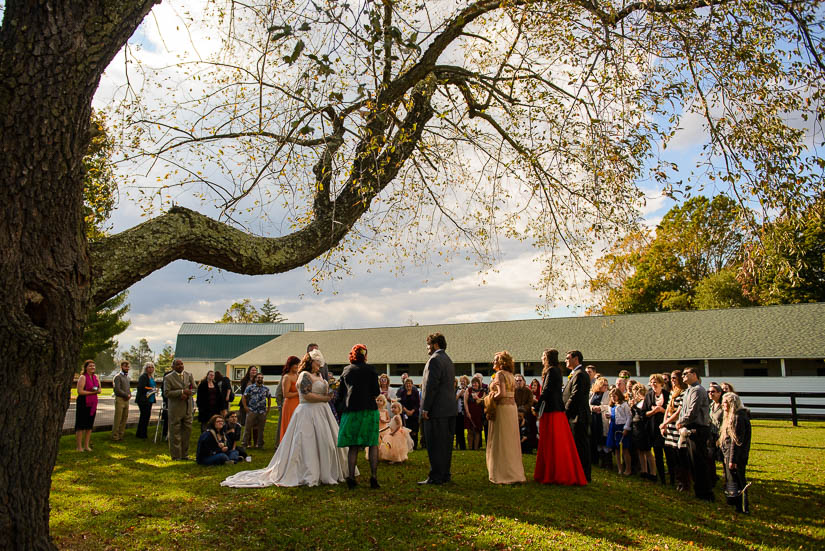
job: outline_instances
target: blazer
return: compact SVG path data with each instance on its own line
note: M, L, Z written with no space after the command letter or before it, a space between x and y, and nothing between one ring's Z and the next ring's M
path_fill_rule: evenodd
M455 379L455 369L453 363L444 350L438 349L430 357L424 369L422 383L422 402L421 411L426 411L429 417L454 417L456 413L456 403L454 387Z
M577 366L572 372L569 377L568 382L564 389L562 398L564 405L564 410L569 421L573 424L577 424L581 423L586 426L590 425L591 419L589 401L590 378L586 371L581 366Z
M544 402L544 413L561 411L565 411L564 404L562 397L562 377L560 368L550 368L542 382L542 390L539 399L533 407L537 413Z
M194 399L190 396L188 400L181 400L184 389L196 390L196 385L192 374L185 371L179 374L173 371L164 378L164 395L168 400L168 406L169 414L176 417L183 416L192 416L194 409Z
M380 393L377 374L371 365L363 362L359 362L346 367L339 379L338 399L336 403L336 410L342 413L378 409L375 399Z

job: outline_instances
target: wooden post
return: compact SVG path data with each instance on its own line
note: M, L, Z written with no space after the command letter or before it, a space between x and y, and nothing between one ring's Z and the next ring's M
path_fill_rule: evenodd
M796 397L796 393L792 392L790 393L791 405L791 413L793 426L798 426L797 408Z
M635 363L636 378L641 376L640 364L640 361L636 360Z
M708 378L710 377L709 370L709 360L705 359L704 362L704 375L707 379Z
M786 370L785 359L781 357L780 361L781 375L782 377L786 377Z

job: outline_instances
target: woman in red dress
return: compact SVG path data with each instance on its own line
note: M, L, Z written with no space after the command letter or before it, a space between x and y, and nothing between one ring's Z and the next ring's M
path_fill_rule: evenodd
M543 371L542 392L538 402L534 405L534 409L540 417L539 424L539 442L534 477L537 482L549 484L576 485L586 485L587 483L564 408L562 397L562 376L558 364L558 351L554 349L546 349L542 355Z

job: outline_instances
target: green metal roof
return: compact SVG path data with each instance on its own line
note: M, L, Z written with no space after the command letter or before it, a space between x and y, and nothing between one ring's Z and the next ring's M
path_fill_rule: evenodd
M182 324L176 340L175 357L185 360L226 361L272 340L285 333L292 331L303 332L304 323L231 323L227 324L211 323L187 323Z
M278 336L293 331L304 331L304 323L205 323L183 322L177 335L261 335Z
M825 302L735 309L600 316L360 329L290 333L228 361L232 365L281 365L289 355L303 356L307 343L316 341L330 364L347 364L348 352L355 343L363 343L369 348L369 362L379 364L422 363L427 359L425 339L428 334L438 331L445 335L448 346L447 351L455 363L489 363L497 351L507 349L517 361L538 362L544 348L558 348L562 354L571 349L581 350L586 363L600 361L762 358L825 358Z

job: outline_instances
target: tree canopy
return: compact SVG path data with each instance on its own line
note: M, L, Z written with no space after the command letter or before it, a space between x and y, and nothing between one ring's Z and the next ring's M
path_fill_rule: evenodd
M131 159L158 183L142 194L147 212L163 212L197 234L228 230L172 206L182 192L194 194L231 227L285 236L283 251L293 249L285 269L320 258L314 278L337 277L354 261L372 262L377 250L403 263L428 258L435 247L439 260L459 252L487 267L496 260L498 238L527 239L549 255L568 258L546 273L551 283L558 283L563 266L581 270L600 243L615 241L639 224L643 181L673 194L689 193L703 181L719 187L751 212L754 227L772 209L802 209L822 183L822 164L813 140L822 128L821 4L710 0L665 3L571 2L458 2L453 5L410 2L332 2L309 5L296 1L211 4L205 13L222 45L213 55L185 61L184 79L171 81L168 71L141 66L142 85L126 87L120 113L122 144ZM697 165L700 178L677 181L676 167L663 154L684 122L699 117L708 138ZM194 260L252 274L281 270L272 250L250 262L204 254ZM311 234L324 243L302 244L308 255L291 238ZM162 240L149 254L160 255L173 244ZM245 252L256 245L240 238L232 244ZM139 100L163 90L160 105Z
M820 301L825 300L825 221L822 196L798 214L785 214L762 224L752 231L746 222L750 214L724 195L712 198L696 197L672 208L653 232L637 232L628 236L596 262L597 276L589 283L597 302L591 313L610 314L673 310L704 309Z
M272 303L268 297L262 305L260 312L252 303L251 299L247 298L240 301L236 301L226 310L221 319L217 320L217 323L279 323L287 320Z

